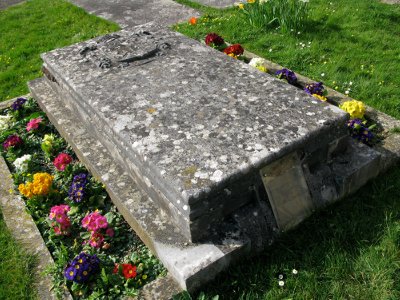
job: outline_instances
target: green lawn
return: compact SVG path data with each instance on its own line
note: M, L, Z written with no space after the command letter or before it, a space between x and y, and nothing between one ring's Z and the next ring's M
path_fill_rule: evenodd
M400 170L394 168L390 173L370 183L356 194L308 219L295 230L286 234L262 255L234 266L203 289L202 294L191 295L195 299L210 299L217 294L222 299L362 299L391 300L400 299ZM240 43L248 50L317 81L321 81L343 93L348 90L351 97L362 101L395 117L400 119L400 6L391 6L370 0L355 0L351 1L337 0L310 0L310 19L303 32L284 34L275 29L257 29L250 27L240 14L238 8L222 10L208 8L187 0L176 1L201 10L203 15L195 26L187 23L175 25L174 29L201 41L207 33L214 32L222 36L230 43ZM277 274L285 274L284 285L279 287ZM293 268L299 271L296 275L292 273Z
M26 82L41 76L41 60L39 55L44 52L91 38L111 31L115 31L120 27L116 25L86 13L83 9L78 8L63 0L32 0L20 5L14 6L0 12L0 101L23 95L28 92Z
M24 253L11 235L3 219L3 216L0 209L0 290L0 299L5 299L9 300L13 299L17 300L28 299L36 299L36 293L33 284L34 278L32 275L35 264L35 258Z

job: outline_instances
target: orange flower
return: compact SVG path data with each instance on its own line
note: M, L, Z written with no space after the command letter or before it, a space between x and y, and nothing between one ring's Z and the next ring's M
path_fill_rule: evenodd
M189 19L189 23L192 25L196 25L197 23L198 18L194 17L193 17Z

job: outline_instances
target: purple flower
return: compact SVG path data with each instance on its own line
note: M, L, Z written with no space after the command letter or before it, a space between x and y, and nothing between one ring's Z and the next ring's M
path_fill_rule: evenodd
M64 270L64 275L68 280L73 281L77 283L84 283L89 280L91 276L95 275L100 269L100 262L99 258L95 255L91 255L84 253L86 252L82 252L77 256L69 263Z
M304 91L309 94L311 95L316 94L322 96L324 92L324 87L322 82L319 82L315 83L308 84L304 87Z
M82 201L85 195L85 188L88 182L87 179L88 174L82 173L75 176L74 175L73 181L70 188L69 189L68 193L69 199L77 203Z
M297 82L297 77L294 72L288 69L284 68L283 69L276 71L275 74L279 79L285 79L290 84L296 84Z
M347 126L349 129L351 137L358 140L365 144L370 145L374 137L373 133L371 131L368 127L366 127L362 120L358 119L352 119L347 122Z
M9 136L8 136L6 140L4 141L2 145L4 150L8 150L8 148L12 147L16 147L22 144L23 142L23 141L18 135L14 134Z
M17 98L17 100L16 100L11 104L11 108L15 111L19 110L25 103L28 100L25 98Z

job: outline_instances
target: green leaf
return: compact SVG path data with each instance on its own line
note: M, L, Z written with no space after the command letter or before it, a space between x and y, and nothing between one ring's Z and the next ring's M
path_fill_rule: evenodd
M108 277L106 273L104 268L102 268L101 274L101 278L104 284L107 285L108 285Z

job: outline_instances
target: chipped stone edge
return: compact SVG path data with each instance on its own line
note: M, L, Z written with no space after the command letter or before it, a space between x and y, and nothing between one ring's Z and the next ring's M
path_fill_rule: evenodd
M0 203L4 219L7 226L18 243L23 247L25 251L35 256L37 260L34 271L36 279L34 283L37 293L39 299L58 299L56 295L52 290L52 283L51 276L43 274L47 267L55 263L31 215L26 211L24 202L21 197L10 191L14 191L14 185L12 180L10 171L3 157L0 155L0 176L2 179L0 183ZM15 99L0 103L0 109L4 109L10 106ZM69 292L65 291L62 299L73 299ZM23 97L30 97L28 95Z

